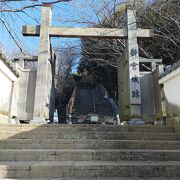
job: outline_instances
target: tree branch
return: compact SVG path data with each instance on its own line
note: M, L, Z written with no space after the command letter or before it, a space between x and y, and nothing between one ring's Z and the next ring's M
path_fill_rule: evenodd
M26 9L37 7L40 7L44 4L56 4L62 2L68 2L73 0L55 0L57 1L52 1L51 3L51 1L43 3L39 3L30 5L27 5L21 8L13 9L0 9L0 12L21 12ZM2 0L0 2L8 2L6 0L2 1ZM17 0L13 0L15 1Z
M25 54L23 51L23 50L16 40L12 33L11 34L11 30L9 28L7 23L0 17L0 20L4 25L9 34L15 43L23 54L24 56Z

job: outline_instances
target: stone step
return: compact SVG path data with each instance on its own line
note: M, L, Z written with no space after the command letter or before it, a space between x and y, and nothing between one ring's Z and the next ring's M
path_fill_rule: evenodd
M20 178L16 179L4 178L2 179L11 180L179 180L179 177L174 178L172 177L173 178L169 177L149 177L151 178L146 177L140 178L142 177L132 177L134 178L130 177L108 177L110 178L104 177L97 177L93 178L87 177L85 178Z
M124 149L126 150L112 149L95 150L91 149L62 149L56 150L46 149L37 149L21 150L17 150L7 149L5 150L0 150L0 161L180 161L180 150L132 150Z
M78 132L67 131L63 132L59 131L50 131L44 132L46 131L41 131L37 132L36 130L34 131L27 131L23 132L11 131L0 131L0 139L26 139L92 139L115 140L141 140L163 140L161 141L168 140L180 140L180 134L172 133L160 133L154 132L156 133L148 132L120 132L114 131L116 132L110 131L105 132L99 131L101 132L95 131L76 131Z
M106 112L107 111L112 112L112 109L110 105L109 104L105 105L101 104L96 104L95 107L96 112L97 111ZM80 111L85 111L83 110L88 111L87 105L85 105L87 104L83 105L79 107L74 108L75 110ZM92 107L93 110L93 106L89 106Z
M56 161L46 162L48 161L37 162L33 161L25 162L21 162L0 162L0 177L3 178L62 178L71 178L102 177L133 177L131 178L138 177L161 177L159 178L166 177L174 178L180 177L180 161L158 161L154 162L130 161L115 161L117 162L111 161Z
M97 115L102 117L103 116L110 116L114 117L113 113L112 112L107 110L105 111L97 111L93 112L92 110L92 112L80 110L75 110L75 112L74 110L72 114L75 116L76 114L76 116L80 116L81 114L84 115L90 115L88 114L93 113L97 114Z
M7 139L5 140L1 140L0 143L0 149L160 149L179 150L180 148L180 141L171 141L151 140L87 140L89 139L83 140L75 140L55 139Z
M174 133L174 128L167 126L151 126L147 125L143 126L123 126L105 125L95 125L91 124L83 125L85 124L73 125L2 125L1 123L1 129L0 131L29 131L31 130L39 132L40 131L64 131L88 131L109 131L128 132L148 132L167 133ZM178 132L180 132L180 128L176 130L178 130Z

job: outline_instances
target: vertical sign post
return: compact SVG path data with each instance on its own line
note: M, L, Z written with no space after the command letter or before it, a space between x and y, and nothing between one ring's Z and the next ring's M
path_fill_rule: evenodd
M139 50L137 40L137 27L135 15L132 6L127 6L126 10L127 18L126 25L128 37L126 45L127 45L127 60L129 64L129 83L130 109L130 117L133 118L133 117L140 118L141 116L141 98L140 83L139 64Z

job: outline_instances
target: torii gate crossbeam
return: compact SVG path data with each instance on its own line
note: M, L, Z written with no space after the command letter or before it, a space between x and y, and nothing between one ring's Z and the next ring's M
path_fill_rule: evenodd
M50 37L58 37L77 38L99 38L118 39L122 38L126 39L128 37L127 34L127 30L125 29L98 28L78 28L60 27L56 27L50 26L49 29L49 33ZM40 26L35 26L37 27L31 26L23 26L22 34L25 36L40 36ZM137 36L138 38L153 37L153 30L145 29L137 29Z

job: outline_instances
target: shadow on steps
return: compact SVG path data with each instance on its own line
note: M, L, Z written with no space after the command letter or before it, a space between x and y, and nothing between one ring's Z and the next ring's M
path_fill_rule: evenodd
M57 178L88 179L103 179L107 178L112 179L121 179L125 178L130 179L151 178L153 177L158 179L175 178L180 177L180 128L174 128L166 126L124 126L102 125L43 125L39 126L35 125L0 125L0 178L4 179L7 178L15 179L28 178L36 179L40 178L45 179Z

